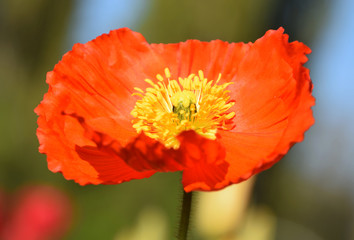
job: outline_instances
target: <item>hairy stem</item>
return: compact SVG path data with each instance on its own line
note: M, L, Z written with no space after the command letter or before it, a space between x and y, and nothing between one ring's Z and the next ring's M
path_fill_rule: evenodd
M188 192L183 191L183 201L181 211L181 215L179 228L178 235L178 240L187 240L188 229L190 220L191 207L192 199L192 192L186 193Z

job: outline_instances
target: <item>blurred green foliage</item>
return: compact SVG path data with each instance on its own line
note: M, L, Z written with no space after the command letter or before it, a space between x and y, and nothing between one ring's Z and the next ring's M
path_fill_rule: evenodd
M165 43L183 41L187 39L198 39L204 41L209 41L215 39L221 39L227 41L242 41L244 42L253 41L261 36L265 30L271 27L275 15L274 13L279 0L255 0L245 1L235 0L237 1L223 0L216 1L210 0L197 0L193 1L183 0L176 0L168 1L154 0L152 6L148 19L143 23L141 28L144 35L149 42L161 42Z

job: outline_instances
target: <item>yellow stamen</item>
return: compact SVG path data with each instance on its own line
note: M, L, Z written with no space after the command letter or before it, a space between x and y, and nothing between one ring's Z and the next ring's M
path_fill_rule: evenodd
M165 68L165 76L169 79L171 76L169 69L170 68Z
M176 137L183 131L188 130L192 130L205 137L211 139L216 139L217 130L231 130L234 126L232 121L235 116L235 112L229 112L230 108L234 105L234 101L229 101L230 97L227 89L231 82L218 85L222 75L220 73L215 83L211 80L206 79L202 70L198 70L198 75L192 74L185 78L171 79L171 74L169 69L165 67L164 71L165 77L159 74L156 75L157 83L149 79L144 80L151 86L144 91L139 88L134 88L137 92L133 94L140 97L131 113L134 118L131 123L138 133L143 132L148 136L161 142L167 147L179 148L179 143Z
M157 74L156 78L160 81L163 81L165 79L161 76L163 75Z

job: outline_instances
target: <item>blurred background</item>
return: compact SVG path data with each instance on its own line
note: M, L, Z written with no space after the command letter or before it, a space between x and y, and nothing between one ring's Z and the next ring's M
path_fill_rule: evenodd
M154 239L173 239L176 233L181 199L180 173L157 174L147 179L109 186L89 186L81 187L71 181L66 181L61 174L54 174L47 169L45 157L38 153L38 142L35 134L37 118L33 110L40 102L48 88L45 82L45 75L76 42L84 43L112 29L127 27L140 32L152 43L180 42L192 38L208 41L218 38L230 42L253 42L268 30L283 26L291 41L298 40L309 46L313 51L306 66L310 69L317 101L313 110L317 122L306 134L305 140L293 148L286 157L269 170L246 182L218 193L198 194L190 235L191 239L229 240L242 239L277 240L288 239L323 240L354 239L354 55L354 1L350 0L177 0L60 0L1 0L0 8L0 233L21 206L21 199L28 198L19 192L27 186L46 186L55 189L65 200L66 216L57 217L57 221L65 221L69 227L60 227L52 238L72 240L87 239L114 239L119 240Z

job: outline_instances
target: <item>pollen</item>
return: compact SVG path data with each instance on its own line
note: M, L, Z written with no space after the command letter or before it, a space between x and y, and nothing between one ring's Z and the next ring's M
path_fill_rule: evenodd
M216 140L216 134L218 130L230 130L234 127L233 120L235 116L235 112L230 111L231 107L235 104L235 101L230 100L229 91L225 89L233 82L218 84L221 79L221 73L216 81L205 78L202 70L198 71L198 74L191 74L186 78L171 79L171 74L169 69L165 67L164 76L160 74L156 74L156 80L144 79L150 86L143 91L141 88L134 88L136 92L133 95L140 97L131 113L134 118L131 123L138 133L144 132L148 136L162 143L169 148L179 148L179 142L176 137L182 132L188 130L193 130L197 133L209 139Z

